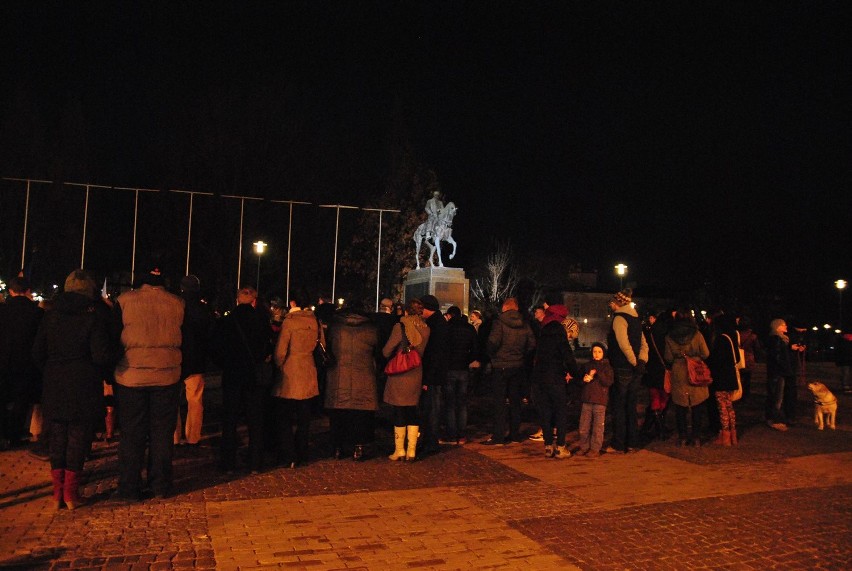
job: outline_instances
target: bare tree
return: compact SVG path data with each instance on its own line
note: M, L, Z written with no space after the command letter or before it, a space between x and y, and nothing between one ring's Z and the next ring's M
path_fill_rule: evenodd
M513 295L520 279L512 245L508 240L504 242L496 242L494 251L488 256L485 266L485 277L474 279L471 288L471 292L475 298L487 306L495 309L501 301Z

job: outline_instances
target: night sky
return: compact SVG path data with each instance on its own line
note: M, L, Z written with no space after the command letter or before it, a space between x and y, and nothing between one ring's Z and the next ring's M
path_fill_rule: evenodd
M784 294L810 316L835 316L837 294L832 281L852 277L849 249L852 70L848 38L852 20L850 2L385 2L229 3L73 3L60 7L39 3L2 6L2 107L0 176L90 182L109 185L189 189L358 205L379 194L402 147L435 172L446 196L461 208L453 229L462 250L454 265L473 267L489 252L494 237L508 237L523 255L540 255L555 266L574 261L609 275L615 262L627 263L636 288L686 288L705 281L730 290ZM12 209L3 207L3 223L9 225ZM0 196L9 205L9 184Z

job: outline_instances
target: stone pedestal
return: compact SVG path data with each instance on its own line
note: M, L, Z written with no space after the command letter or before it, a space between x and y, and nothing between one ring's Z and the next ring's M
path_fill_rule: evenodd
M469 281L465 276L464 270L460 268L438 267L427 267L412 270L408 273L404 281L404 300L422 297L429 294L434 295L440 302L442 312L454 305L459 307L466 316L469 308Z

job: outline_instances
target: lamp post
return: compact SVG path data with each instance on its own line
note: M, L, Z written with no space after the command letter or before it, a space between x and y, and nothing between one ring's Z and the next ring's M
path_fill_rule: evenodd
M265 250L267 244L261 240L257 241L258 242L253 243L254 249L257 255L258 259L257 278L256 287L259 293L260 287L260 275L261 257Z
M839 279L834 282L839 294L838 309L838 329L843 330L843 310L842 301L843 291L847 286L847 280Z
M616 273L619 276L620 284L619 290L623 289L623 281L624 277L627 273L628 266L622 263L620 263L614 266Z

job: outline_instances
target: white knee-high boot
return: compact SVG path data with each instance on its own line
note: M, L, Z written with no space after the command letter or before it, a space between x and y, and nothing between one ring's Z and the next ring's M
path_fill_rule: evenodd
M394 461L400 460L405 458L405 445L406 427L400 427L394 426L394 439L395 449L394 453L388 456L389 460Z
M405 461L415 461L416 447L419 434L419 426L407 426L407 436L408 440L407 445L407 450L405 456Z

